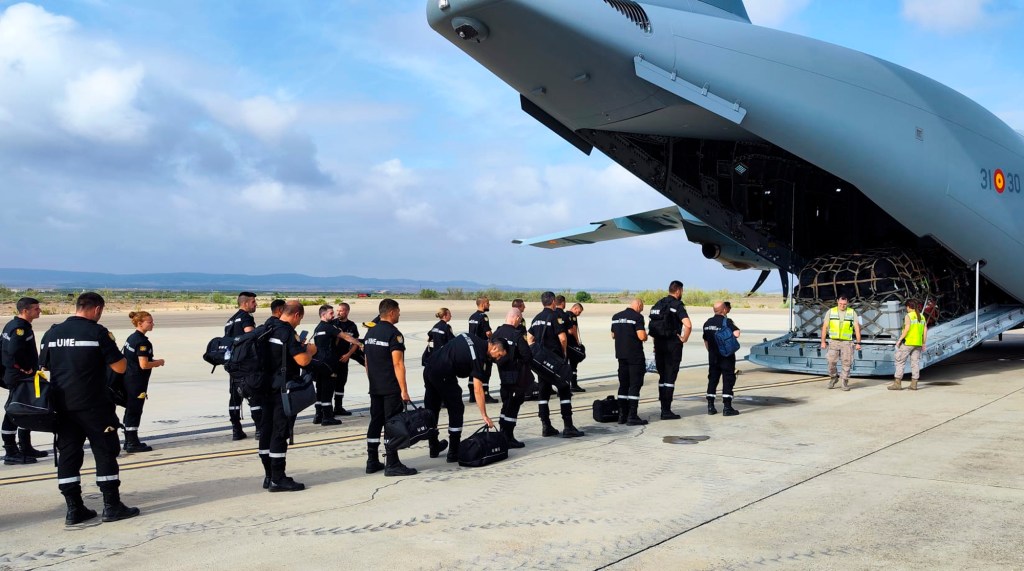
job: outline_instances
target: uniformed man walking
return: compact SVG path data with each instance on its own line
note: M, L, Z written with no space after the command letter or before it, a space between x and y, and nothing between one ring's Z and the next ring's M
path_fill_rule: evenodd
M618 362L618 374L619 386L618 395L619 415L618 424L644 425L648 422L638 416L639 399L646 369L646 362L642 345L648 338L642 313L644 306L642 299L635 298L626 309L614 315L611 322L611 333L615 346L615 355Z
M895 379L887 388L891 390L902 390L901 384L908 356L911 364L911 377L910 390L917 390L917 386L920 376L920 360L926 346L927 334L927 319L921 312L921 305L919 301L911 300L906 303L907 313L905 317L904 327L896 346L894 359L895 363Z
M489 382L493 363L506 355L505 341L495 338L486 340L467 334L462 334L431 354L423 373L425 387L424 406L433 412L436 424L442 406L448 411L449 442L440 441L436 436L430 441L429 455L436 458L448 444L447 462L459 461L459 451L464 419L464 406L461 399L461 389L458 383L458 378L469 378L477 397L476 402L483 420L490 428L494 425L487 413L484 397L484 384Z
M670 283L668 290L669 294L654 304L651 309L649 319L649 330L654 340L654 350L656 366L659 377L659 399L661 403L661 419L666 420L681 418L671 410L676 382L681 362L684 344L687 342L692 330L692 324L682 301L683 285L681 281L675 280Z
M570 370L565 360L567 337L564 320L558 317L555 308L555 293L548 291L542 294L541 301L544 308L531 322L529 333L535 341L531 348L534 357L547 357L555 368L551 370L537 365L535 361L531 364L537 374L540 386L538 405L539 417L542 423L542 435L546 437L560 435L566 439L585 435L572 424L572 392L570 386ZM549 400L554 391L558 395L564 427L561 433L551 425L550 419Z
M75 315L49 329L41 340L40 366L49 371L55 409L58 415L57 450L57 484L67 503L66 525L74 525L96 517L96 512L86 507L82 499L80 469L84 459L84 442L88 438L95 461L96 481L103 495L103 522L109 522L134 517L140 513L139 508L127 507L122 503L119 492L119 469L117 461L120 445L117 428L120 424L107 385L107 368L122 375L126 369L126 362L111 333L98 323L106 303L99 294L88 292L77 297Z
M336 371L334 401L334 416L350 416L353 414L343 407L344 395L349 373L349 365L359 348L359 344L350 342L343 337L338 342L337 351L340 355ZM350 304L343 302L337 305L334 325L353 339L359 340L359 332L357 324L349 319Z
M231 338L236 338L255 329L255 321L252 315L256 310L257 305L255 293L244 291L237 296L238 310L226 321L224 337ZM228 409L230 422L232 427L232 440L240 440L247 437L241 426L241 406L243 398L240 389L241 379L229 375L229 404ZM262 405L250 399L250 410L255 426L261 426L262 410Z
M5 325L0 340L0 385L13 392L16 383L32 381L38 366L38 353L32 323L41 313L39 300L28 297L22 297L16 303L17 316ZM29 430L17 427L11 418L5 412L0 430L5 452L3 463L7 465L35 463L37 458L49 456L47 452L34 449L32 445Z
M476 300L477 311L472 314L468 320L468 333L485 341L491 337L492 333L492 329L487 314L490 308L490 301L485 295ZM485 384L484 388L486 403L494 403L499 402L489 393L489 384ZM476 396L472 381L467 386L469 394L468 402L474 403Z
M386 464L381 464L379 460L379 449L382 430L387 420L403 411L406 402L411 402L407 388L404 354L405 350L404 336L395 326L400 320L400 308L398 302L387 297L379 303L379 322L367 332L364 342L364 353L371 400L369 425L367 431L367 458L366 473L374 473L383 469L386 476L404 476L416 474L418 470L402 465L397 450L386 447Z
M853 361L853 351L861 349L861 333L858 315L852 308L848 307L849 300L844 294L837 299L837 306L831 308L826 314L821 331L821 349L828 348L827 359L830 381L827 387L832 390L841 379L843 391L849 391L849 378ZM837 374L837 363L841 359L841 372ZM852 341L856 337L856 346ZM826 334L829 338L826 345Z
M716 335L718 331L724 328L730 329L734 337L738 339L740 335L740 330L728 316L731 308L727 302L717 301L713 306L714 315L705 322L703 328L703 338L705 347L708 352L709 371L706 398L708 405L708 415L714 415L718 412L715 406L716 393L720 377L723 382L722 396L724 409L723 416L732 416L740 414L732 405L734 388L736 379L736 355L723 356L720 351Z
M525 390L531 381L529 367L532 360L532 353L525 335L520 329L523 319L520 310L513 307L506 316L506 321L494 331L492 338L504 341L506 345L506 356L496 361L501 387L501 399L502 405L499 424L502 433L511 448L522 448L526 445L514 437L519 410L525 399Z

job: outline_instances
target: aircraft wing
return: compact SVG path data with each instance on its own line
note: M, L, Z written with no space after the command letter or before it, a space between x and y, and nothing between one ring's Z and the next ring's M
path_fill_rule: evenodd
M718 261L728 269L756 269L767 270L776 269L776 265L747 249L734 240L712 228L687 211L677 205L592 223L585 226L536 237L513 240L514 243L549 249L581 245L683 229L689 241L700 244L704 257Z

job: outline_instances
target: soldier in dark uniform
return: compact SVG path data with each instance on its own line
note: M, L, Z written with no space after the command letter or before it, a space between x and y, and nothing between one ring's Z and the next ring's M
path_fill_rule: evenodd
M386 465L379 462L379 449L381 434L387 420L403 411L405 402L411 401L407 388L404 355L405 350L404 337L395 326L400 320L400 309L397 301L387 298L379 303L379 321L367 331L364 341L364 353L371 400L370 417L367 433L367 446L368 456L366 473L374 473L383 469L386 476L404 476L416 474L418 470L402 465L397 451L386 447Z
M313 423L326 426L342 424L335 418L332 397L337 396L336 381L342 364L341 358L347 355L345 363L347 381L347 362L352 353L348 350L358 344L358 340L340 329L336 324L334 308L326 304L319 307L320 320L314 332L313 340L318 349L318 357L313 367L317 385L317 397L316 410ZM345 342L343 354L341 343Z
M488 297L481 297L476 300L477 310L469 317L468 324L468 333L485 341L490 338L492 334L492 330L487 313L490 308L490 303ZM496 403L499 402L490 395L489 388L489 383L484 383L485 398L487 403ZM467 401L474 404L476 396L472 383L467 385L469 396Z
M520 298L516 298L511 304L513 309L518 309L522 317L519 324L517 328L525 338L527 334L527 329L525 321L526 311L525 301Z
M338 340L337 351L340 355L336 372L334 400L334 416L351 416L351 412L347 411L343 406L344 394L349 372L349 363L354 360L355 355L359 352L359 344L349 342L344 337ZM354 339L359 339L359 331L356 323L348 319L350 308L350 304L342 302L337 307L334 325Z
M578 384L578 367L581 361L578 355L578 351L586 351L581 341L579 330L578 317L583 313L583 306L579 303L575 303L569 310L565 312L565 318L568 326L567 331L567 355L572 368L572 373L571 388L574 393L587 391Z
M613 316L611 324L611 334L615 344L615 355L618 361L618 372L619 388L618 393L619 415L618 424L643 425L648 422L640 418L637 413L646 367L643 344L648 339L642 313L644 306L642 299L636 298L631 303L629 307Z
M82 501L80 469L84 459L84 441L88 439L95 459L97 484L102 492L104 505L102 520L108 522L134 517L140 513L139 508L129 508L121 502L119 491L120 482L117 458L120 446L116 428L120 425L107 384L107 368L122 375L126 369L126 362L111 333L98 323L104 308L104 300L99 294L88 292L80 295L76 302L76 315L50 328L41 341L40 366L49 371L55 409L58 414L57 453L58 486L67 503L66 525L73 525L96 517L96 512L86 507Z
M656 302L651 310L649 328L651 335L654 339L655 362L659 376L659 399L661 403L661 419L666 420L681 418L671 410L675 386L681 362L684 345L691 333L692 326L684 305L681 301L684 285L676 279L669 284L669 295Z
M136 329L127 339L122 349L126 362L126 371L124 380L127 399L123 421L125 433L124 450L129 453L146 452L151 451L152 447L139 441L138 432L144 405L148 397L148 386L153 368L164 366L164 359L155 359L152 343L145 334L154 328L154 319L148 311L130 312L129 317Z
M252 315L256 309L256 295L251 292L241 292L237 298L239 309L229 319L225 324L225 337L234 338L255 329L255 321ZM241 408L242 398L240 388L241 379L229 377L229 416L232 429L232 440L240 440L247 437L241 426ZM250 399L250 410L255 426L261 426L262 410L262 405Z
M736 355L725 356L721 355L715 335L721 328L728 327L738 339L741 331L727 315L731 309L727 302L718 301L714 304L713 308L715 315L707 320L703 327L703 340L708 353L709 374L706 395L709 415L718 414L715 405L715 397L720 377L723 381L723 416L729 416L739 415L739 411L732 407L734 385L736 380Z
M282 400L285 396L281 392L288 381L297 379L300 375L300 368L309 366L318 350L314 343L302 344L295 329L301 322L304 315L304 308L299 301L289 301L284 307L280 318L265 340L264 392L262 401L265 407L261 440L267 440L268 446L266 458L269 462L270 477L268 482L264 479L264 487L273 492L301 491L306 487L286 475L286 453L293 420L285 415Z
M565 438L579 437L585 435L572 424L572 395L567 372L565 378L533 364L540 384L540 394L538 402L539 417L543 425L542 436L559 436L560 432L552 427L550 420L550 414L548 402L553 392L557 392L559 399L564 427L561 435ZM557 317L555 306L555 294L549 291L542 294L541 299L544 309L532 320L529 332L533 337L536 346L530 346L535 357L542 346L564 365L567 337L562 319Z
M0 385L13 392L16 383L31 381L38 367L38 353L31 323L40 315L39 301L33 298L23 297L16 302L17 316L5 325L0 342ZM46 457L49 453L34 449L31 442L29 430L20 428L5 414L0 432L5 450L4 465L25 464L35 463L37 458Z
M450 443L447 456L447 462L458 462L459 450L464 418L464 406L461 400L461 389L458 384L458 378L469 378L478 397L476 400L484 423L493 428L494 424L488 416L483 398L484 384L488 382L491 374L492 363L505 355L505 343L500 340L484 340L467 333L460 335L444 346L432 353L423 373L425 388L424 406L433 412L436 420L443 404L448 413ZM437 457L448 443L435 438L430 441L430 457Z
M524 401L524 391L530 381L529 365L532 360L532 352L525 336L519 328L523 321L520 309L512 308L507 314L505 323L495 330L492 339L498 339L506 343L506 356L496 361L501 385L501 398L502 404L500 420L500 427L510 448L523 448L525 444L515 439L514 433L520 408Z
M261 425L256 426L256 438L258 442L258 452L265 474L263 489L270 489L271 474L270 443L273 435L274 421L274 413L268 408L268 413L262 416ZM264 325L267 329L273 329L284 325L280 318L283 313L286 303L284 299L274 299L270 305L271 315L265 320ZM274 370L264 370L261 386L256 392L257 398L262 402L271 401L271 387L273 380ZM264 362L264 368L269 367L269 362Z
M428 333L428 345L433 350L439 349L452 340L455 336L449 323L452 317L450 310L447 308L441 307L435 315L439 320L431 329Z

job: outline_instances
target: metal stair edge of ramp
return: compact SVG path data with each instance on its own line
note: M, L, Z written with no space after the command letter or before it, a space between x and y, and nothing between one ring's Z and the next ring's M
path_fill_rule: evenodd
M921 365L923 369L974 347L1024 322L1024 306L992 304L978 311L976 331L976 315L973 311L954 320L928 328L926 348ZM826 350L820 349L820 339L800 338L791 333L781 337L752 346L746 360L758 365L784 371L828 375ZM894 339L871 340L863 339L862 350L855 351L851 377L868 377L893 376L895 371L894 354Z

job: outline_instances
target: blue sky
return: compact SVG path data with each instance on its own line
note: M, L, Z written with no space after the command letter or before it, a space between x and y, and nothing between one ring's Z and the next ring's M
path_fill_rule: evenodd
M3 266L129 273L171 271L338 274L430 280L457 279L530 287L655 289L678 277L692 287L744 289L754 282L755 272L729 272L702 257L680 232L554 252L511 246L510 240L667 205L665 199L599 154L587 158L519 111L518 94L430 30L424 19L424 0L236 1L63 0L31 3L0 2L0 182ZM753 23L811 36L878 56L928 75L974 98L1017 129L1024 129L1024 71L1020 64L1024 34L1024 8L1017 0L746 0Z

